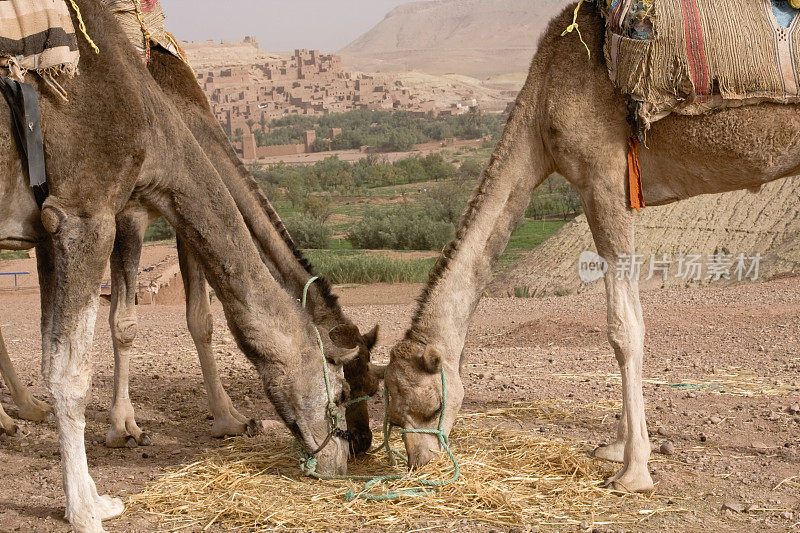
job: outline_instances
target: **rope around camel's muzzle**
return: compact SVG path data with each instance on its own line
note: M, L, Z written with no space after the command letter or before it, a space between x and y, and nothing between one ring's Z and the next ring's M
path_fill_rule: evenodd
M444 366L441 367L442 395L442 406L437 429L401 429L401 434L424 434L436 436L442 449L446 452L453 465L453 475L448 480L431 480L416 476L396 474L377 476L355 475L324 475L316 472L318 461L315 456L328 444L333 437L339 436L342 431L339 427L341 417L333 397L328 366L324 353L324 346L319 330L315 326L315 330L322 355L323 374L328 402L326 408L330 431L323 443L315 452L311 453L301 447L300 467L304 474L310 477L324 481L335 480L364 481L365 485L359 493L349 489L344 498L349 502L358 499L374 501L385 501L396 500L404 496L429 496L441 487L454 483L460 476L460 466L449 445L449 437L443 429L447 396L446 375ZM407 462L407 458L398 450L391 448L390 440L393 426L389 420L389 400L388 389L384 386L384 399L385 411L383 423L383 431L384 439L382 443L368 452L372 454L385 448L391 466L397 466L397 458ZM385 494L375 494L369 493L373 488L391 481L412 480L421 487L390 491ZM305 285L302 296L302 307L306 309L308 289L319 277L313 277ZM346 407L369 400L369 395L347 401L343 406Z

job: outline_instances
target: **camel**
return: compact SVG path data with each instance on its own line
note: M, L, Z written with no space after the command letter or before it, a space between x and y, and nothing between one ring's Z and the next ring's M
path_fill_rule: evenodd
M299 299L308 280L315 276L313 269L287 231L276 211L231 147L191 69L176 57L156 47L152 49L148 68L154 79L177 108L230 191L271 273L290 294ZM145 217L145 209L128 210L117 216L117 236L111 262L112 288L110 321L115 352L115 388L111 414L111 425L106 440L107 447L147 445L151 439L137 425L128 393L129 355L137 332L135 303L136 279L144 231L157 212ZM213 324L208 303L205 278L195 259L179 239L179 258L187 302L187 323L198 352L211 412L213 416L212 436L220 437L253 432L253 423L235 410L220 381L211 347ZM378 327L363 335L344 313L326 280L320 278L308 290L308 311L323 336L326 345L348 349L359 348L359 356L345 366L350 397L357 398L374 395L380 383L370 362L370 351L377 342ZM346 416L353 454L368 451L372 440L366 403L348 405Z
M179 109L207 154L215 154L213 162L229 189L236 194L237 203L252 231L259 231L256 240L265 262L276 279L298 299L306 283L315 273L289 235L273 207L230 147L189 67L161 49L153 48L149 69L154 78ZM148 446L151 442L150 436L141 430L136 422L128 390L130 352L138 330L135 305L136 277L144 232L148 224L157 214L140 212L141 216L121 214L117 216L117 233L111 259L112 285L110 322L115 355L114 393L110 413L111 424L106 437L106 445L110 447ZM213 421L211 432L215 437L255 433L255 422L243 416L235 409L220 380L211 348L213 321L210 313L204 275L186 247L179 245L179 258L187 302L187 323L197 349ZM370 351L377 341L378 327L363 336L344 314L328 283L324 279L316 281L308 296L308 308L326 340L334 333L332 344L347 348L359 347L359 356L344 367L351 398L371 396L377 391L378 380L370 363ZM369 449L372 439L367 408L363 402L347 406L346 417L352 453L359 454ZM34 398L20 385L6 354L4 370L22 419L42 421L51 409L48 405ZM0 428L11 434L17 432L12 420L3 413L0 417Z
M435 429L441 408L445 410L443 429L450 433L465 394L460 372L469 321L518 220L523 216L534 189L555 171L565 176L579 191L599 254L609 263L605 283L607 299L607 333L622 375L623 409L615 441L594 451L597 458L623 463L618 473L607 481L609 486L619 491L646 492L654 487L648 464L651 448L646 423L642 385L644 329L637 279L618 275L617 258L633 255L635 213L627 205L627 144L632 132L626 120L626 99L610 82L603 51L605 24L595 4L585 3L577 20L591 57L576 35L560 36L573 21L574 4L553 21L541 41L503 135L462 218L454 241L447 247L432 273L406 337L393 346L385 379L390 401L390 422L400 427ZM760 104L693 117L673 115L654 124L647 137L648 148L639 150L646 204L661 205L698 195L757 188L768 182L800 173L800 108L794 105ZM409 464L416 468L430 461L440 450L434 435L404 434ZM447 405L442 405L440 368L446 375Z
M294 298L283 290L263 262L244 219L221 178L174 105L154 81L103 5L95 0L76 0L88 31L102 51L98 55L81 39L81 75L62 83L70 98L69 104L52 94L45 82L29 74L25 79L39 90L50 194L40 211L26 185L11 129L10 112L5 108L0 112L7 127L0 130L3 193L0 247L14 249L36 246L42 310L43 371L58 428L66 503L66 517L77 532L102 532L102 521L119 515L124 507L119 499L99 495L88 469L84 440L86 395L91 385L90 351L98 306L101 277L114 247L117 215L152 210L165 216L200 263L202 270L223 304L227 321L238 345L253 364L273 405L302 448L317 459L319 473L345 473L350 445L335 428L335 421L345 413L341 405L346 388L343 364L359 355L359 350L326 349L323 358L312 321ZM327 389L323 374L327 364L331 386Z

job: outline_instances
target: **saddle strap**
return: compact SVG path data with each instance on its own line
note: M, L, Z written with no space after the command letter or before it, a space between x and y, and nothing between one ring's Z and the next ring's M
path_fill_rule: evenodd
M10 108L14 126L14 132L25 171L28 175L30 185L33 191L39 209L41 209L49 194L46 176L46 169L38 94L33 86L7 77L0 77L0 88Z

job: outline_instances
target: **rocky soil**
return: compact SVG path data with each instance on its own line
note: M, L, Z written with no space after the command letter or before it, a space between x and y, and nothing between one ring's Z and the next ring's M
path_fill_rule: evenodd
M657 483L653 506L671 505L685 512L656 514L623 529L639 531L665 530L800 531L800 329L800 278L792 278L739 286L655 290L644 293L645 319L648 327L644 386L654 453L651 468ZM477 310L466 348L465 380L468 390L464 410L477 411L524 401L553 401L571 415L547 421L522 417L507 422L548 439L565 439L589 450L613 436L621 385L604 331L605 303L599 294L538 299L485 299ZM90 467L101 490L125 497L136 493L165 469L191 460L201 449L220 445L207 435L210 426L200 372L181 306L139 306L140 332L132 365L131 393L139 422L154 436L151 448L108 450L103 445L112 385L112 352L106 316L109 307L101 307L93 356L95 364L94 386L87 413L87 445ZM0 531L67 532L54 423L22 423L19 436L0 438ZM383 339L375 358L386 359L389 348L406 329L419 285L344 287L339 292L350 316L361 326L382 325ZM38 290L0 290L0 326L19 371L37 395L45 396L39 371ZM213 303L217 329L214 342L222 377L235 404L246 414L263 419L275 418L253 370L229 338L219 302ZM112 531L158 531L156 518L130 513L106 525ZM0 400L12 416L16 413L6 389L1 389ZM379 400L370 404L376 417L381 416Z

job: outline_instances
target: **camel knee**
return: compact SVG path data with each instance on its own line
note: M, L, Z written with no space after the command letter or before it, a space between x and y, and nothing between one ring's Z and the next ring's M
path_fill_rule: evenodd
M208 310L202 309L190 309L187 315L187 322L190 333L196 341L206 344L210 344L212 340L214 327L213 316Z
M51 368L46 377L46 387L53 401L57 417L65 416L70 417L79 414L82 418L88 399L88 393L91 387L91 370L87 366L79 372L74 372L74 369L55 370Z
M632 331L631 328L620 325L618 326L609 326L608 331L608 341L614 351L617 361L621 365L625 364L633 354L637 352L643 344L643 339L644 331L638 332Z
M125 316L115 317L112 324L112 331L115 339L120 345L128 347L132 346L138 334L138 325L137 318L134 314Z

